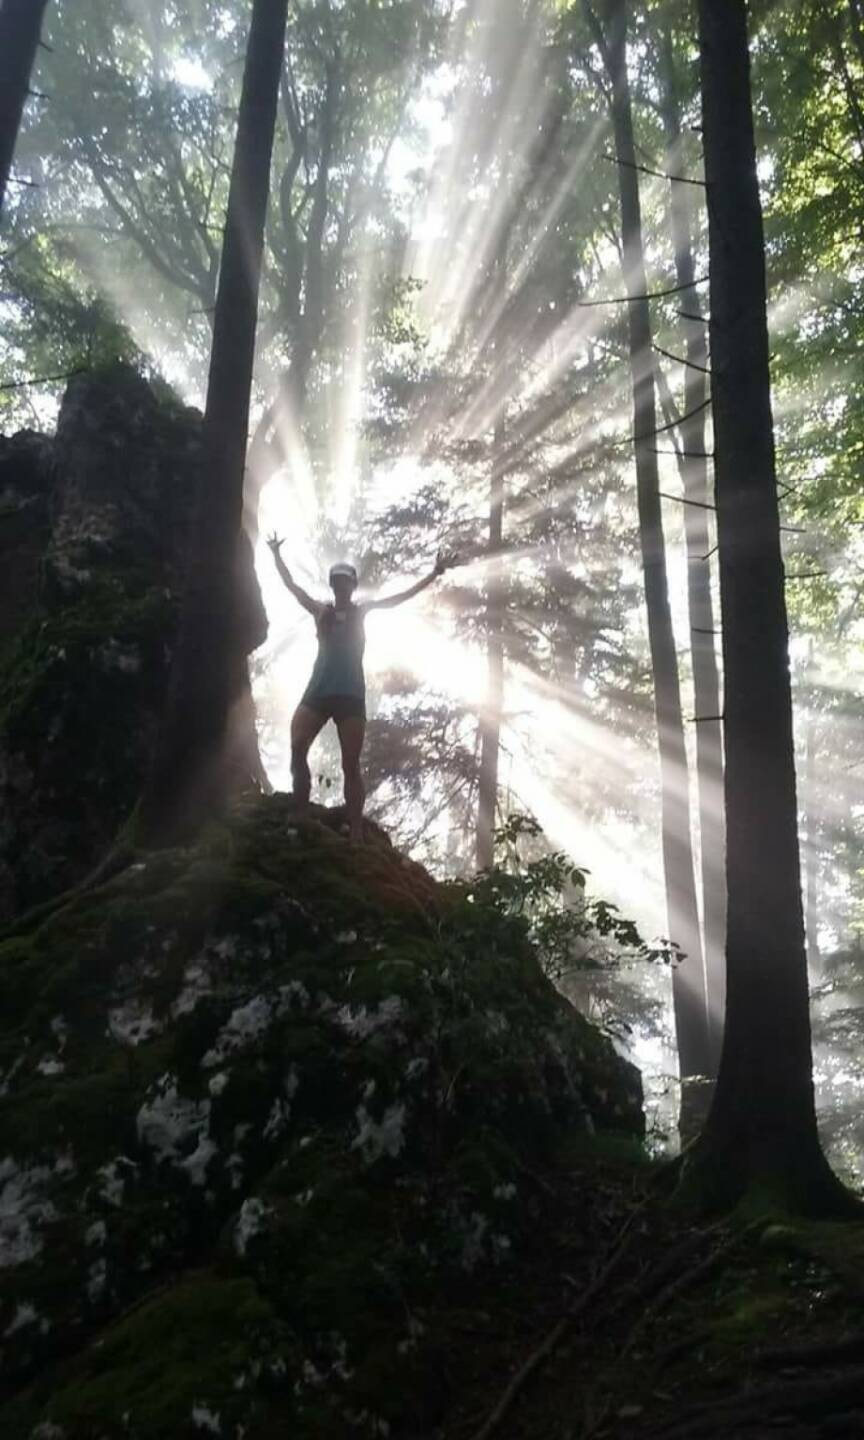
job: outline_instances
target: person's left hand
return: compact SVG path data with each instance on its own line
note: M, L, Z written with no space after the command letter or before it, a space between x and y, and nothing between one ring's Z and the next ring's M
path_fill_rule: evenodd
M271 550L275 558L279 558L279 551L284 542L283 538L279 538L274 531L268 538L266 543Z

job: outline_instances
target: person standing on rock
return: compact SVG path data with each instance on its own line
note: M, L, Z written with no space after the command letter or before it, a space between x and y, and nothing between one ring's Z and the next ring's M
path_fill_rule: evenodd
M439 553L433 571L404 592L356 605L352 598L358 582L355 567L344 562L330 568L329 581L334 597L332 602L317 602L296 583L279 553L284 540L273 534L267 539L279 576L292 595L314 617L318 640L318 652L312 675L291 722L291 765L294 795L301 807L308 804L312 784L307 752L329 718L335 722L340 744L344 783L344 793L351 840L362 840L362 821L365 793L360 764L366 721L365 686L363 659L365 644L364 621L370 611L394 608L420 593L456 563L455 558Z

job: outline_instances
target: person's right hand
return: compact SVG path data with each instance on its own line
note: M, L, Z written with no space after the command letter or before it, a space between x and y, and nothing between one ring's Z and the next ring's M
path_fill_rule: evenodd
M459 558L451 552L439 550L435 560L434 573L437 576L441 576L449 569L456 567L459 563Z
M274 558L279 558L279 551L285 539L279 538L274 531L268 538L266 543L273 554Z

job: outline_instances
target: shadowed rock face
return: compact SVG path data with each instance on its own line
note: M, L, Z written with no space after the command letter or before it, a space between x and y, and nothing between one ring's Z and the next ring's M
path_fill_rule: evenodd
M365 845L352 847L340 833L341 812L316 809L300 820L287 796L246 802L193 849L140 856L126 871L0 947L0 1360L10 1388L0 1406L0 1433L22 1437L120 1435L146 1440L190 1434L313 1437L431 1433L447 1397L439 1315L488 1276L508 1274L544 1237L562 1146L600 1128L638 1137L642 1130L640 1077L548 982L522 925L460 885L439 885L370 825ZM568 1193L570 1214L584 1197Z
M50 503L53 491L53 444L47 438L26 430L10 439L0 437L0 586L0 654L4 653L34 614L38 603L41 564L50 538L51 528Z
M200 460L200 415L157 396L135 371L123 368L74 378L65 395L54 439L25 432L0 445L0 919L46 899L80 880L103 855L134 806L146 768L165 691L183 581L189 521ZM249 651L262 642L266 625L247 543L239 562L241 599Z

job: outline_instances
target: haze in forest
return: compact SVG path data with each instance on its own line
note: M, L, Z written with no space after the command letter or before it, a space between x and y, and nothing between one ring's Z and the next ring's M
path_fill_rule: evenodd
M695 35L678 4L630 7L627 69L633 114L635 167L622 159L611 78L587 7L494 0L408 0L399 6L317 1L289 6L264 245L244 513L269 621L269 637L251 661L260 750L271 784L289 789L288 723L314 652L314 631L278 583L262 537L287 530L285 556L305 587L324 595L329 564L351 558L365 592L415 579L443 544L464 560L441 592L369 623L369 810L410 853L453 876L488 858L492 824L526 811L650 937L672 937L692 958L679 969L683 989L709 996L723 946L718 587L710 470L713 444L707 384L708 249ZM68 374L122 357L203 409L247 24L246 5L58 3L48 4L5 205L1 344L3 428L50 426ZM751 6L751 51L768 276L773 393L787 584L808 953L814 984L827 984L821 957L856 947L861 915L861 673L857 209L862 141L858 9L838 4ZM656 453L671 626L663 643L677 658L686 776L661 784L653 699L658 654L646 615L625 300L637 279L620 223L622 167L637 177L657 396ZM676 1071L668 973L653 967L626 978L628 1042L659 1079ZM658 817L668 801L670 844L689 843L683 887L664 865ZM338 756L331 738L313 766L320 799L339 792ZM858 1069L824 1049L820 1072L857 1089ZM582 996L592 1013L611 1018L610 987L604 979Z

